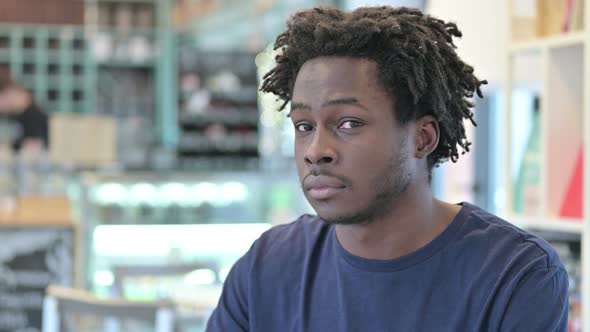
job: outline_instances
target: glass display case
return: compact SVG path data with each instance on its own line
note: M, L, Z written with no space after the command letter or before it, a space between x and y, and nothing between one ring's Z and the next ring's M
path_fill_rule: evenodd
M218 301L223 282L231 267L249 248L260 235L274 224L290 222L301 214L312 211L304 198L294 171L273 174L254 172L228 172L185 174L138 173L115 175L86 174L82 176L79 209L85 227L86 247L86 287L101 297L121 296L133 300L153 300L170 299L177 303L182 331L198 331L197 326L203 328L207 317ZM182 329L182 323L193 326L193 329Z

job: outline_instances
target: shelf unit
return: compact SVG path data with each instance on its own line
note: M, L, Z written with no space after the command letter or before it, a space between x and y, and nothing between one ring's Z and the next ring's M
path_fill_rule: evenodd
M226 165L238 163L240 159L249 160L244 165L248 167L257 165L259 154L259 141L260 137L257 82L255 59L255 53L251 52L231 50L203 50L189 42L181 46L179 54L179 79L181 83L180 94L178 99L180 112L179 121L180 138L177 152L181 165L197 165L196 162L207 159L230 160Z
M171 26L171 0L85 0L86 23L85 28L94 46L93 53L99 71L98 84L98 109L124 119L130 116L142 118L142 122L155 129L153 137L141 138L167 148L176 146L178 139L176 96L176 38ZM130 101L126 96L140 96ZM112 85L114 81L127 84Z
M507 53L506 112L507 135L506 144L506 218L520 227L541 233L552 233L573 234L581 238L581 299L585 305L581 305L581 331L590 332L590 251L590 163L590 7L587 0L583 9L581 30L564 32L529 38L523 41L510 41ZM510 31L512 36L518 35L512 30L522 27L515 24L515 7L527 1L521 0L509 0ZM571 197L580 197L572 187L583 190L581 204L567 206L566 201L572 203Z
M149 141L165 147L174 148L178 141L178 135L176 95L176 59L175 36L171 26L171 0L84 0L85 25L72 26L66 25L0 24L0 65L8 68L13 78L24 87L32 92L37 103L49 113L113 113L113 105L133 113L137 109L146 110L150 123L155 129ZM138 84L133 84L127 92L118 85L112 85L113 80L133 74ZM133 105L126 96L138 94L145 98ZM115 22L125 21L131 12L131 19L126 27L113 26ZM117 6L125 6L127 13L116 12ZM106 13L112 17L100 17ZM132 14L138 8L138 15Z
M53 26L21 25L0 25L0 65L8 68L13 78L26 89L32 92L37 103L47 112L90 113L94 112L95 95L94 80L96 73L96 67L90 54L90 48L82 27L58 25Z

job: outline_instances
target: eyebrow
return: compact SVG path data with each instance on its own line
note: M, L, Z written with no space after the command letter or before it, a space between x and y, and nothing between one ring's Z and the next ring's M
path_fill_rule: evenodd
M311 111L311 107L309 105L302 103L296 102L292 102L290 108L292 113L293 110L300 110Z
M339 105L351 105L365 110L369 110L363 104L359 102L357 98L351 97L353 98L345 98L333 99L326 102L320 106L323 108L328 106ZM291 111L296 110L300 110L311 111L311 106L304 103L296 102L291 103Z

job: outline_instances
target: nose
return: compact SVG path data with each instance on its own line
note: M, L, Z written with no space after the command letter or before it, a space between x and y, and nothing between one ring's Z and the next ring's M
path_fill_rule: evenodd
M337 154L331 141L330 134L320 129L316 129L314 136L309 146L307 147L305 155L305 160L306 164L310 165L319 164L325 164L334 163L336 160Z

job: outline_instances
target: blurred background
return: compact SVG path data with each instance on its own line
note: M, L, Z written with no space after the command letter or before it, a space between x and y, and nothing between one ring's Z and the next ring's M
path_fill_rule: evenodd
M590 230L589 167L588 147L590 119L588 6L581 0L504 0L500 1L434 0L397 1L315 0L2 0L0 4L0 332L69 331L166 331L167 323L177 331L200 331L217 302L228 270L262 232L277 224L290 222L303 213L313 213L300 191L293 158L293 128L273 96L257 92L263 75L274 65L272 45L291 13L318 5L332 5L349 11L363 5L409 6L457 23L465 36L455 44L464 60L475 67L478 78L488 80L483 99L475 100L477 128L466 126L474 149L458 161L435 168L432 186L436 197L453 202L470 201L544 237L557 248L570 274L570 331L590 331L589 310L581 305L590 287L590 248L583 240ZM47 291L48 284L66 287L58 291Z

